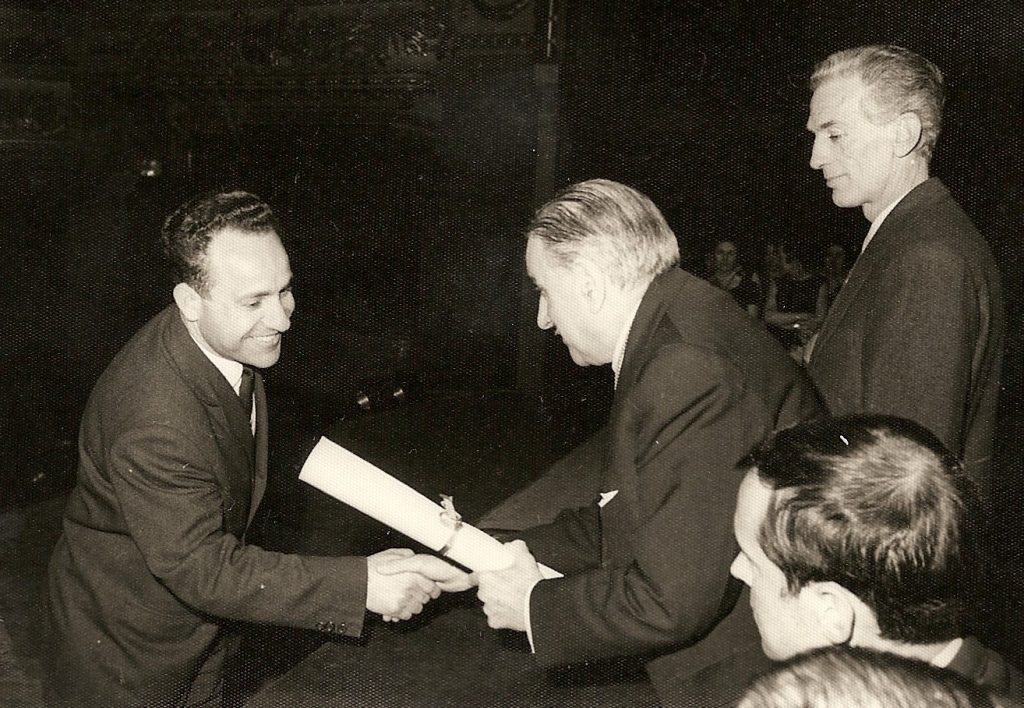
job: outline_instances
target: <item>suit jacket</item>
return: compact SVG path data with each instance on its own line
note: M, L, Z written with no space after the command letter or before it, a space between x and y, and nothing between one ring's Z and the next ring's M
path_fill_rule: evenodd
M998 272L987 244L941 182L933 177L911 191L889 214L855 264L822 325L808 363L809 372L831 413L877 412L898 415L915 420L933 431L955 454L964 459L967 473L987 492L986 476L995 424L1005 324Z
M256 377L256 439L234 388L192 340L173 304L147 323L118 354L96 384L85 409L80 431L78 479L66 505L62 534L52 556L49 571L50 614L56 641L59 687L72 705L174 705L182 700L204 659L213 651L225 621L269 622L357 636L361 631L366 597L366 559L302 557L268 552L246 543L244 537L266 485L267 451L266 400L261 378Z
M740 589L728 571L737 552L732 526L737 491L743 474L736 464L772 430L815 415L821 410L812 386L772 336L738 307L729 294L675 268L655 278L644 295L629 334L608 425L608 445L603 467L603 490L618 492L609 503L562 512L553 523L519 533L539 560L567 574L567 578L537 583L530 597L530 619L536 658L547 667L617 656L666 654L694 644L707 635L732 610ZM757 636L752 621L743 624L745 642Z
M1012 701L1016 704L1024 703L1024 677L1019 670L1008 664L1001 655L981 644L976 638L967 637L947 668Z

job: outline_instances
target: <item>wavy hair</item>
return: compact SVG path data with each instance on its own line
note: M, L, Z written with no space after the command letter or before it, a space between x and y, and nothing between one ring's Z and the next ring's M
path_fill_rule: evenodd
M750 463L774 491L759 537L765 555L783 571L792 594L812 582L836 582L856 595L876 614L882 637L910 643L946 642L962 634L966 602L973 590L976 536L972 524L975 517L976 493L960 464L931 432L911 420L881 415L854 415L808 422L778 432L753 453Z
M648 197L625 185L608 180L595 179L568 186L536 212L527 230L527 236L543 242L547 251L563 266L571 265L581 254L594 260L616 285L624 288L648 283L661 273L677 265L679 261L679 249L676 237L660 211Z
M870 45L835 52L817 65L810 79L811 91L815 90L829 78L850 75L858 76L870 90L874 109L884 121L906 112L914 112L921 120L922 132L917 150L926 161L931 158L942 127L942 113L945 100L944 78L942 72L929 60L909 50L893 45Z
M193 198L182 205L165 220L161 233L162 245L176 283L186 283L202 295L208 294L209 282L206 266L206 253L212 236L219 231L229 228L251 233L277 232L277 226L270 207L258 197L245 191L227 191L207 194Z

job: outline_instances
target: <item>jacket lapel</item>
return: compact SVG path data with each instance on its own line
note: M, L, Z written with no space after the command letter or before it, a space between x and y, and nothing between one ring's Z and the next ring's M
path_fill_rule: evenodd
M253 490L254 448L251 429L240 400L231 385L190 336L175 305L171 305L164 313L167 318L164 339L167 353L182 378L204 406L212 424L221 452L221 459L214 470L225 494L225 529L240 535L256 507L252 504ZM265 395L257 374L259 396Z
M877 244L878 237L883 235L883 231L887 231L888 219L880 228L866 250L858 257L839 293L826 315L811 354L811 362L817 353L823 350L828 341L835 332L851 304L857 299L857 295L866 283L871 280L875 262L879 261L880 248L881 244Z
M851 304L856 301L861 290L865 284L877 277L875 271L885 267L890 262L905 233L904 222L922 205L944 198L949 193L937 178L931 178L912 190L896 205L883 222L868 245L855 261L847 279L825 318L811 353L810 362L814 361L816 354L821 351L838 328Z
M635 315L627 340L609 419L611 440L607 454L602 492L618 491L617 495L601 509L604 563L613 563L632 556L631 543L638 520L639 492L636 465L637 453L635 446L637 435L635 413L629 402L630 391L637 382L645 362L644 355L649 350L651 337L664 313L667 293L675 283L671 279L673 270L657 277L648 288Z

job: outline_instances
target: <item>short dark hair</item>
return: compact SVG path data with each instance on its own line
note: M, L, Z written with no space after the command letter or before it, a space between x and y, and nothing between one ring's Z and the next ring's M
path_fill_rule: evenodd
M647 196L625 185L608 180L596 179L572 185L564 189L537 211L528 228L527 237L540 240L548 251L563 265L569 265L583 253L598 263L617 285L626 287L648 282L661 273L677 265L679 261L678 241L661 212Z
M750 463L774 492L759 537L766 556L781 569L793 594L810 582L836 582L855 594L876 614L882 637L910 643L946 642L962 634L966 602L973 590L976 536L974 532L976 493L959 462L928 429L910 420L883 415L851 415L802 423L776 433L751 455Z
M817 65L810 80L812 92L829 78L845 75L858 76L871 91L875 108L887 119L905 112L914 112L921 121L922 133L918 150L925 159L930 159L941 131L943 106L945 99L944 79L941 71L929 60L907 49L892 45L870 45L835 52Z
M161 233L163 248L176 283L186 283L203 295L207 294L209 285L206 267L206 252L212 235L224 229L231 228L250 233L277 232L277 226L270 207L258 197L245 191L229 191L204 194L189 200L177 209L165 220Z
M955 673L917 660L863 648L830 647L798 655L782 663L752 683L736 708L874 708L881 706L888 708L992 708L996 704L986 689Z

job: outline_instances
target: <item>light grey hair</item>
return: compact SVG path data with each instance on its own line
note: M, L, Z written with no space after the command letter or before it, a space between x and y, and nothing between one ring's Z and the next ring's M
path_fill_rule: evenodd
M817 65L810 79L811 91L815 90L829 78L851 75L859 77L869 89L873 106L880 119L888 120L906 112L916 113L921 122L922 132L917 151L926 161L931 158L941 129L943 105L945 100L943 73L931 61L907 49L891 45L870 45L835 52Z
M627 288L648 283L661 273L675 267L679 261L678 241L661 212L649 198L628 186L609 180L595 179L574 184L564 189L537 211L527 229L527 237L537 239L545 245L547 251L563 266L571 265L579 256L585 256L596 263L618 287Z

